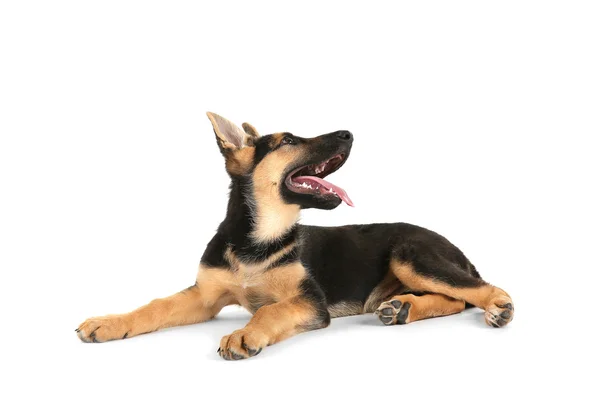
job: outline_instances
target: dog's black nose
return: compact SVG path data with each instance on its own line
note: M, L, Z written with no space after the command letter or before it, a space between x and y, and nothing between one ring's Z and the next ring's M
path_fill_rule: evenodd
M351 141L353 140L353 136L352 133L346 130L341 130L336 132L336 137L337 135L338 139L345 141Z

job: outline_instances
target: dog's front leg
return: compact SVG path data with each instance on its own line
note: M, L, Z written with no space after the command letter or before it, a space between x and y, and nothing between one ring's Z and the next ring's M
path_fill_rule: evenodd
M129 313L90 318L83 322L76 331L80 339L85 342L103 342L118 339L122 339L154 331L163 328L191 324L205 321L214 317L224 306L238 303L221 280L218 270L210 270L202 276L206 279L198 279L195 285L188 288L171 296L154 300L147 304Z
M256 355L265 347L278 342L299 333L328 326L330 321L330 317L323 300L317 300L311 296L300 295L276 303L264 306L258 309L251 320L245 327L222 338L218 352L222 357L228 360L240 360Z

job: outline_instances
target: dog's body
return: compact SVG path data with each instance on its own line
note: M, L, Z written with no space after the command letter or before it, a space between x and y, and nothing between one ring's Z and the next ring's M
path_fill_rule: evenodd
M441 236L418 226L402 223L385 224L353 225L328 228L312 226L299 226L300 237L304 237L300 255L301 262L324 291L330 314L334 317L375 312L382 302L389 299L393 294L419 293L418 289L410 287L398 280L390 269L393 262L397 266L407 262L417 266L419 272L425 275L436 276L438 280L451 284L472 282L480 276L461 251ZM439 257L441 251L444 258Z
M104 341L129 337L166 327L201 322L212 318L225 306L238 303L255 315L247 326L222 339L218 354L227 359L242 359L258 354L263 348L298 333L327 326L331 318L375 311L384 325L403 324L427 318L458 313L470 305L485 309L485 322L494 327L504 326L512 320L514 307L508 293L485 282L462 252L443 237L429 230L405 223L360 225L333 227L302 226L297 223L301 208L333 209L343 201L353 205L344 190L322 179L342 166L349 155L353 138L348 131L340 131L310 139L303 139L287 133L260 136L250 124L243 124L244 131L216 114L208 113L232 183L227 215L203 254L195 285L168 298L155 300L132 313L87 319L77 330L79 337L86 342Z

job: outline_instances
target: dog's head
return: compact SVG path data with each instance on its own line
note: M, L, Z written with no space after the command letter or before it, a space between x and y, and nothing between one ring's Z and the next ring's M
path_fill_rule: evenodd
M343 201L352 206L352 202L344 190L324 180L326 176L334 172L342 166L349 156L353 140L352 134L347 131L339 131L308 139L299 137L287 132L261 136L251 124L244 123L242 129L221 116L209 112L207 114L213 126L218 145L226 161L226 169L232 178L247 177L252 185L256 202L274 205L280 203L299 206L305 208L333 209Z

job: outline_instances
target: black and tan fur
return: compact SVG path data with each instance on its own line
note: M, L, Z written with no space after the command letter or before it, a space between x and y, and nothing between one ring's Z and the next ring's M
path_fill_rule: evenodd
M300 138L289 133L280 133L261 137L251 125L243 123L243 130L219 115L208 113L231 180L231 190L226 217L205 249L194 285L170 297L155 300L130 313L88 319L76 330L80 339L86 342L102 342L130 337L168 327L203 322L216 316L224 306L239 304L254 314L248 325L222 338L218 352L225 359L236 360L254 356L267 346L299 333L328 326L332 317L375 312L385 325L404 324L423 319L457 313L472 305L485 310L485 321L491 326L502 327L512 320L514 309L512 300L506 292L485 282L463 253L441 235L420 227L403 223L378 224L331 227L302 226L297 223L301 208L333 209L342 202L337 196L320 196L293 192L286 184L286 179L295 168L323 162L338 154L343 155L343 160L335 169L340 167L349 155L353 138L348 131L340 131L309 139Z

